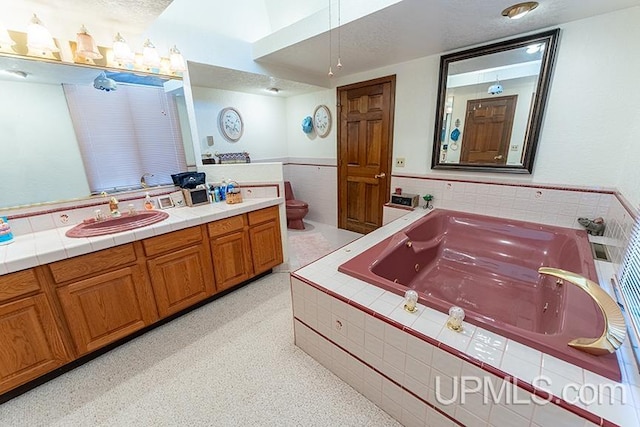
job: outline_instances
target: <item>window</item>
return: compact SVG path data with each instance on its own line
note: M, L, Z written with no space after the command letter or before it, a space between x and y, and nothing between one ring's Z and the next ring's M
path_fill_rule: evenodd
M142 174L149 173L155 175L146 179L149 185L172 184L171 174L186 171L185 156L176 104L173 97L166 95L163 87L142 86L119 84L117 90L108 92L97 90L91 86L63 85L90 189L95 194L104 191L108 192L139 188Z
M632 333L632 339L640 337L639 331L640 325L640 219L638 219L633 228L626 254L624 258L620 275L619 287L622 294L625 304L624 308L628 319L631 323L628 327ZM640 359L640 353L635 356Z

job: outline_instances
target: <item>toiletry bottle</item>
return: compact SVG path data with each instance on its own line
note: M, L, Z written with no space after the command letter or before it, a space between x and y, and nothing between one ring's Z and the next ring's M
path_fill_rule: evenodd
M226 194L233 193L234 185L230 178L226 188Z
M220 188L220 195L221 201L225 201L226 199L226 192L227 186L226 181L223 177L222 180L222 182Z
M216 186L214 189L213 194L215 203L216 202L220 202L221 200L220 192L220 188Z
M145 201L144 206L146 210L152 210L154 209L154 205L149 193L150 192L147 192L145 197Z

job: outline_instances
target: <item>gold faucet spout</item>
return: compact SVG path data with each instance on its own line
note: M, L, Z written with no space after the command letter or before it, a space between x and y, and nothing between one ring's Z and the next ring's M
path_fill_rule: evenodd
M623 315L616 301L596 283L573 272L555 268L547 267L540 267L538 270L539 273L557 277L575 285L586 292L594 301L601 311L605 322L605 329L601 336L596 338L577 338L569 342L568 345L582 351L596 355L603 355L615 352L622 344L626 336L626 327Z

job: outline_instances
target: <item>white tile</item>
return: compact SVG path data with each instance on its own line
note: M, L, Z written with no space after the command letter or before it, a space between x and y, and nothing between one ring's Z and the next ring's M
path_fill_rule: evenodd
M505 349L505 355L509 355L514 356L531 364L535 364L540 366L542 362L542 354L541 352L530 347L524 345L512 340L508 340Z
M422 420L422 424L423 426L426 420L427 411L427 405L419 399L414 396L406 391L403 391L403 395L402 402L403 409L410 413L411 415L419 420Z
M473 339L468 346L466 351L468 355L488 364L495 367L499 367L504 353L499 348L489 345L484 342L478 341L475 339Z
M396 369L404 373L405 367L405 352L393 346L388 343L385 343L383 353L383 361L389 364Z
M365 316L365 332L370 334L376 337L381 340L384 340L385 323L382 321L371 316Z
M491 411L490 415L489 422L492 427L520 427L525 426L529 424L530 420L525 418L518 414L501 405L493 405Z
M504 351L506 344L507 340L505 337L478 327L474 335L473 339L482 342L487 345Z
M431 364L432 357L434 346L416 337L409 335L407 338L407 346L406 351L407 355L412 357L421 362L427 365Z
M410 377L426 386L430 385L429 384L430 376L430 366L408 355L405 360L405 378Z
M584 419L570 412L565 410L554 404L546 404L544 405L535 405L533 421L541 427L569 427L582 426L586 423Z
M448 318L448 315L440 312L436 310L430 308L426 308L420 316L420 319L426 320L443 325L445 325Z
M534 364L514 356L506 352L501 361L500 369L523 381L530 383L532 382L534 378L540 375L540 367L538 364Z
M395 310L398 305L397 304L393 304L379 298L367 306L372 310L384 316L389 316Z
M554 372L581 385L584 381L583 369L577 366L547 354L542 354L542 373L544 374L548 371Z
M392 312L389 316L392 319L406 326L411 326L418 318L420 308L415 312L411 313L404 309L404 302Z
M427 408L427 427L455 427L458 426L446 417L435 410L431 408Z
M436 369L447 375L451 377L455 377L460 376L462 365L462 360L436 347L433 351L432 364L432 368Z
M384 332L384 342L393 346L403 352L406 352L407 340L408 335L400 329L394 326L385 323Z
M640 425L640 421L638 418L638 414L635 407L631 405L625 405L617 402L614 404L609 404L607 398L606 401L601 404L594 404L586 406L587 410L605 419L621 426L636 426Z
M382 360L384 353L384 342L380 339L369 333L365 333L365 349L376 357Z
M444 324L434 322L426 318L420 317L411 325L411 329L412 329L425 335L435 339L443 328Z
M455 417L457 421L461 422L464 426L469 427L484 427L487 425L487 421L480 418L475 414L469 411L463 406L457 406L455 412Z
M475 326L469 324L465 324L462 330L458 332L451 330L447 327L443 327L440 332L436 338L437 340L461 351L465 351L469 344L475 330Z

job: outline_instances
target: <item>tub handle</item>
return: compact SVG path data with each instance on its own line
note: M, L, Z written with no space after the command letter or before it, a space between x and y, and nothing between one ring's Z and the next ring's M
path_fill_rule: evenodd
M568 345L582 351L596 355L603 355L615 352L622 344L626 336L626 327L623 315L617 303L596 283L575 273L557 268L545 267L540 267L537 272L560 278L577 286L588 294L600 309L603 315L605 322L605 329L601 336L597 338L577 338L569 342Z

